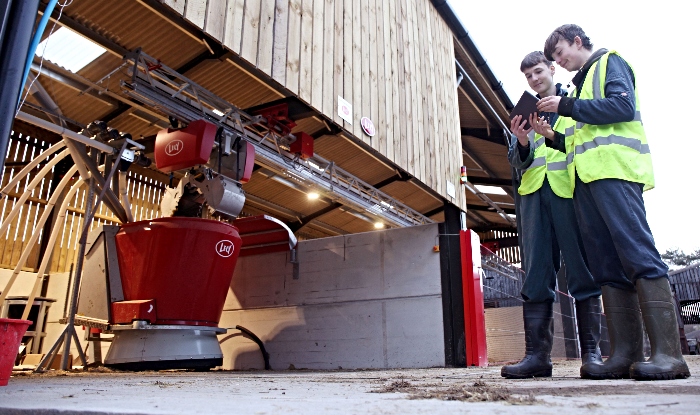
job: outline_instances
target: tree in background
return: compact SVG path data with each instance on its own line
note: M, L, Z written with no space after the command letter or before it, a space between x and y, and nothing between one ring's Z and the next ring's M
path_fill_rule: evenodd
M675 249L669 249L660 256L667 264L672 265L679 267L686 267L700 262L700 249L694 250L694 252L687 254L677 248Z

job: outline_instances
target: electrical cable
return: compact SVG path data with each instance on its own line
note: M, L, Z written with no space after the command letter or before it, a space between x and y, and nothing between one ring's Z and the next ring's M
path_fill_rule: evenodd
M229 327L224 329L229 330L235 329L240 331L246 335L258 345L261 351L264 360L264 364L265 370L272 370L269 361L270 354L266 350L264 345L260 338L256 336L253 332L246 328L237 324L235 327ZM224 339L225 341L228 337Z
M265 370L272 370L269 361L269 354L266 350L262 341L251 331L239 325L237 325L234 327L250 337L259 347L262 353L264 361L265 366Z
M59 4L60 8L59 15L54 24L53 25L43 49L38 72L27 89L23 98L21 94L21 93L24 88L35 53L42 35L47 25L51 15L58 1L59 0L49 0L49 3L45 9L41 19L37 27L28 52L24 74L21 82L20 95L22 98L18 103L16 111L15 118L18 115L21 108L28 96L34 83L39 78L43 64L45 52L49 42L48 40L54 32L56 26L60 20L64 8L72 4L73 0L66 0L65 3Z

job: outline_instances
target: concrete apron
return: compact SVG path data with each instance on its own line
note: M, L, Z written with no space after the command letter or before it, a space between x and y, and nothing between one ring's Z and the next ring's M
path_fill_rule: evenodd
M90 372L51 372L39 375L17 374L11 378L8 386L0 389L0 414L210 414L251 413L260 414L359 413L396 414L443 413L514 413L561 414L563 410L569 413L649 413L653 411L682 414L695 413L700 395L700 356L686 356L693 377L683 380L648 382L626 380L592 381L578 379L579 362L575 361L555 361L553 378L533 380L507 380L500 377L500 367L455 369L436 368L432 369L346 371L261 371L249 372L217 371L205 373L185 372L109 372L104 369Z

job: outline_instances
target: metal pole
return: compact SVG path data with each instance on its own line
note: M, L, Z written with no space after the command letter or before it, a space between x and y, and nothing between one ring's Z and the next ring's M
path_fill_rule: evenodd
M4 167L5 157L19 97L20 96L27 56L31 42L35 21L38 14L39 0L24 0L20 1L13 1L10 7L3 26L2 43L0 51L0 172Z
M64 127L47 121L32 115L20 111L17 115L17 119L18 119L37 126L83 144L97 149L108 154L112 154L116 152L116 149L108 145L90 138L81 134L75 132Z
M496 111L486 98L481 92L481 90L477 87L475 83L456 59L455 63L459 71L463 76L462 80L466 80L471 87L482 102L489 110L496 120L504 130L509 131L509 127L505 123L500 117ZM510 134L507 134L505 138L507 144L510 144Z
M2 45L5 33L7 29L8 24L7 24L10 13L10 11L13 1L11 0L5 0L0 6L0 48Z
M73 281L72 293L67 325L70 328L74 327L76 309L78 297L86 244L84 236L89 229L93 213L95 194L95 179L91 177L89 180L89 185L87 199L85 204L86 208L84 219L83 231L79 243L79 247L77 257L76 269ZM67 330L65 333L64 346L64 350L62 358L61 369L68 370L68 356L70 352L71 340L75 330ZM82 352L81 345L76 343L78 350ZM83 365L86 366L87 362L83 360Z

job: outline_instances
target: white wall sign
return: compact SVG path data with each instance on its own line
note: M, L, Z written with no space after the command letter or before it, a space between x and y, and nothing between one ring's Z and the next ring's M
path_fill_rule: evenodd
M347 101L340 96L338 96L338 114L341 118L347 122L352 125L352 105Z
M447 183L446 189L447 193L450 197L455 198L456 194L455 191L455 187L453 183L449 181L447 181L446 185Z

